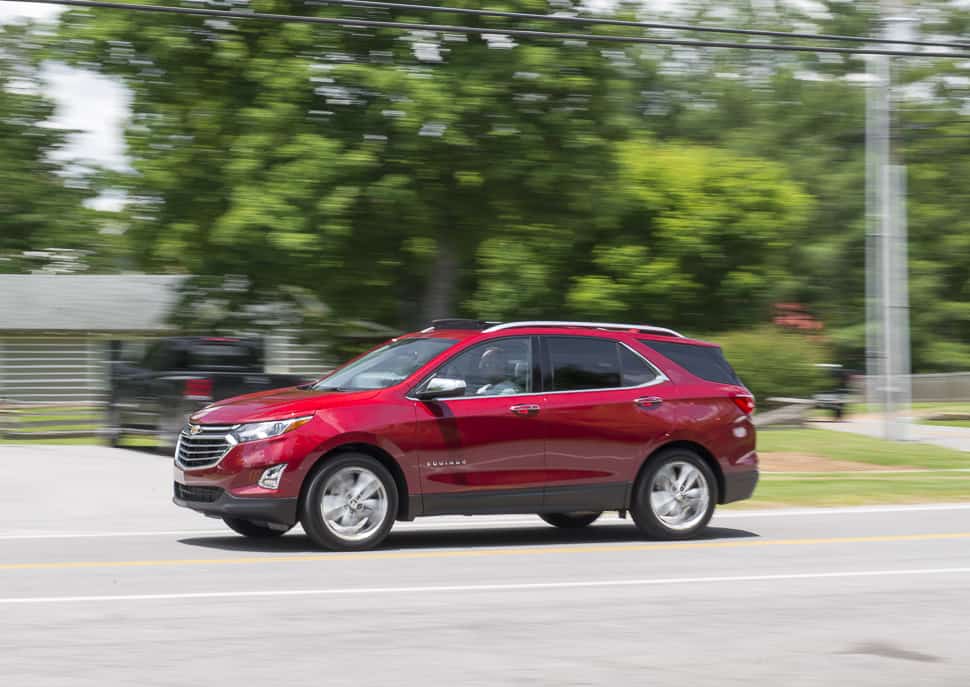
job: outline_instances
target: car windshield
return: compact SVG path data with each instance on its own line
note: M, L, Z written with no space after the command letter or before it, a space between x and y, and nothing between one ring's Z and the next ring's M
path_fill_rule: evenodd
M332 390L337 391L382 389L398 383L406 379L427 362L457 342L453 339L431 338L414 338L397 341L376 349L338 369L328 376L314 384L311 388L315 390Z

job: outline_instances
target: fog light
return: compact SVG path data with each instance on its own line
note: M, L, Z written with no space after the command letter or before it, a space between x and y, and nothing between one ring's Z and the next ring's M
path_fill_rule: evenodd
M264 471L258 481L258 485L263 488L273 490L277 490L283 473L287 464L280 464L268 468Z

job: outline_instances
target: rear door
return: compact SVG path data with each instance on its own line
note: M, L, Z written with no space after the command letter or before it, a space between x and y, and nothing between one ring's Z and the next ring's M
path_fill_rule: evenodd
M544 443L539 423L542 413L542 396L536 392L535 338L527 336L513 336L489 340L460 352L440 367L430 378L461 379L466 385L464 392L455 397L415 402L416 417L415 448L419 456L424 514L536 512L542 506L544 474Z
M546 439L546 467L548 480L545 508L557 507L563 510L622 508L627 504L627 491L641 463L652 450L664 440L669 424L663 398L670 388L670 381L643 357L621 342L609 338L581 336L542 336L541 340L544 401L541 416L542 432Z

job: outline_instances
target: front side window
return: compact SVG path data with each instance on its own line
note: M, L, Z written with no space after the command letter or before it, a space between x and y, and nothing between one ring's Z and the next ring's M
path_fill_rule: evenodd
M531 339L527 337L514 337L494 340L476 345L459 354L439 368L431 379L440 378L460 380L465 383L464 393L459 392L454 396L490 396L528 393L532 392L532 354Z
M605 338L575 337L546 337L550 369L548 383L550 391L569 391L619 388L641 386L657 379L660 375L649 363L620 343Z
M456 343L454 339L430 338L414 338L400 340L380 347L338 369L328 376L314 384L311 388L315 390L332 391L351 391L387 388L403 381L432 359Z

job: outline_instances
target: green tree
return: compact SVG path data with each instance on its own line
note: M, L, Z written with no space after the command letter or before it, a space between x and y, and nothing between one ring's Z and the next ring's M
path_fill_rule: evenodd
M482 239L505 227L554 226L577 232L596 220L597 195L607 193L612 144L632 125L633 101L618 53L567 42L517 43L497 35L485 38L384 30L339 30L295 24L211 20L120 12L76 11L67 15L63 32L72 59L122 77L133 92L131 123L126 134L135 173L127 181L133 223L130 233L138 264L145 269L245 275L256 292L284 283L311 289L337 312L404 324L453 312L474 289L474 262ZM257 11L305 12L305 4L281 0L257 0L248 5ZM544 2L521 0L509 9L544 11ZM380 11L375 17L429 20L396 11Z
M618 226L600 236L592 250L592 272L575 278L567 302L576 313L589 316L605 312L615 317L654 320L697 329L714 330L765 321L768 307L786 279L785 261L810 207L810 199L788 176L784 166L761 159L737 156L725 151L693 145L626 142L617 155L621 168L619 188L623 197Z
M65 269L84 269L96 261L92 248L97 241L92 212L83 207L82 202L93 195L85 178L67 176L64 162L57 161L52 156L63 148L66 133L47 124L54 114L54 105L42 95L44 86L39 67L40 45L29 24L0 24L0 131L0 272L19 272L51 266L52 262L62 261Z
M790 397L811 398L812 394L832 389L833 383L829 376L818 364L828 362L829 351L820 341L800 334L784 333L771 326L742 331L723 333L717 337L725 355L741 379L761 403L772 397Z

